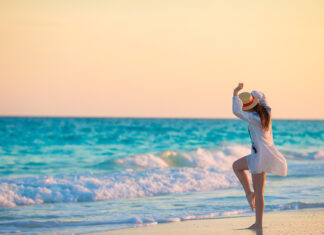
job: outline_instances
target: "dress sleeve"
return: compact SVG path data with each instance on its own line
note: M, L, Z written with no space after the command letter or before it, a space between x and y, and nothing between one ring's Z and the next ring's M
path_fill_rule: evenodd
M260 124L260 120L257 115L252 114L254 113L243 111L242 108L243 104L241 100L238 96L233 96L233 114L239 118L252 124Z
M264 93L263 92L254 90L254 91L251 92L252 95L259 100L262 105L266 108L269 113L271 113L271 108L268 103L266 99L266 97Z

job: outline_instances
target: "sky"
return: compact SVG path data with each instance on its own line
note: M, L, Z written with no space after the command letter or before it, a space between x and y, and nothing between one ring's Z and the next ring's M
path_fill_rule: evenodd
M244 82L244 91L260 90L265 93L272 109L273 118L294 119L324 119L324 1L273 0L269 1L209 0L192 1L168 0L163 1L149 0L87 0L81 1L65 0L32 0L28 1L0 0L0 116L76 116L99 117L143 117L234 118L232 111L232 100L233 90L239 82Z

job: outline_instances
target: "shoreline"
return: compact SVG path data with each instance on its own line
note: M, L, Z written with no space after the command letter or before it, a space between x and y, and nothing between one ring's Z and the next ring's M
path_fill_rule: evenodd
M263 218L263 230L257 232L253 230L245 229L255 222L255 216L242 216L219 218L214 218L198 220L190 220L178 222L164 223L154 225L142 226L117 230L98 232L86 233L89 234L102 235L106 234L113 235L128 235L151 234L162 235L166 234L170 235L175 234L190 234L188 235L198 234L258 234L324 234L324 208L314 208L308 209L289 210L283 211L276 211L264 213Z

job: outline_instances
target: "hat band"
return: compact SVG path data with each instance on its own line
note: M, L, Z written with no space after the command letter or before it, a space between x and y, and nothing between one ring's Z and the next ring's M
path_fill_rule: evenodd
M255 97L252 95L251 94L252 98L252 99L249 103L243 104L243 107L246 107L250 105L254 102Z

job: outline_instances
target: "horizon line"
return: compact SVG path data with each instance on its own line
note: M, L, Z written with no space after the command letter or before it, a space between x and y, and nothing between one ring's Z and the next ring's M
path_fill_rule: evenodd
M223 119L240 120L239 118L231 117L165 117L151 116L153 117L147 116L71 116L67 115L67 116L60 115L56 116L38 115L0 115L0 118L85 118L89 119L93 118L94 119L106 119L111 119L115 118L120 119ZM273 120L300 120L319 121L324 121L324 118L277 118L273 118Z

